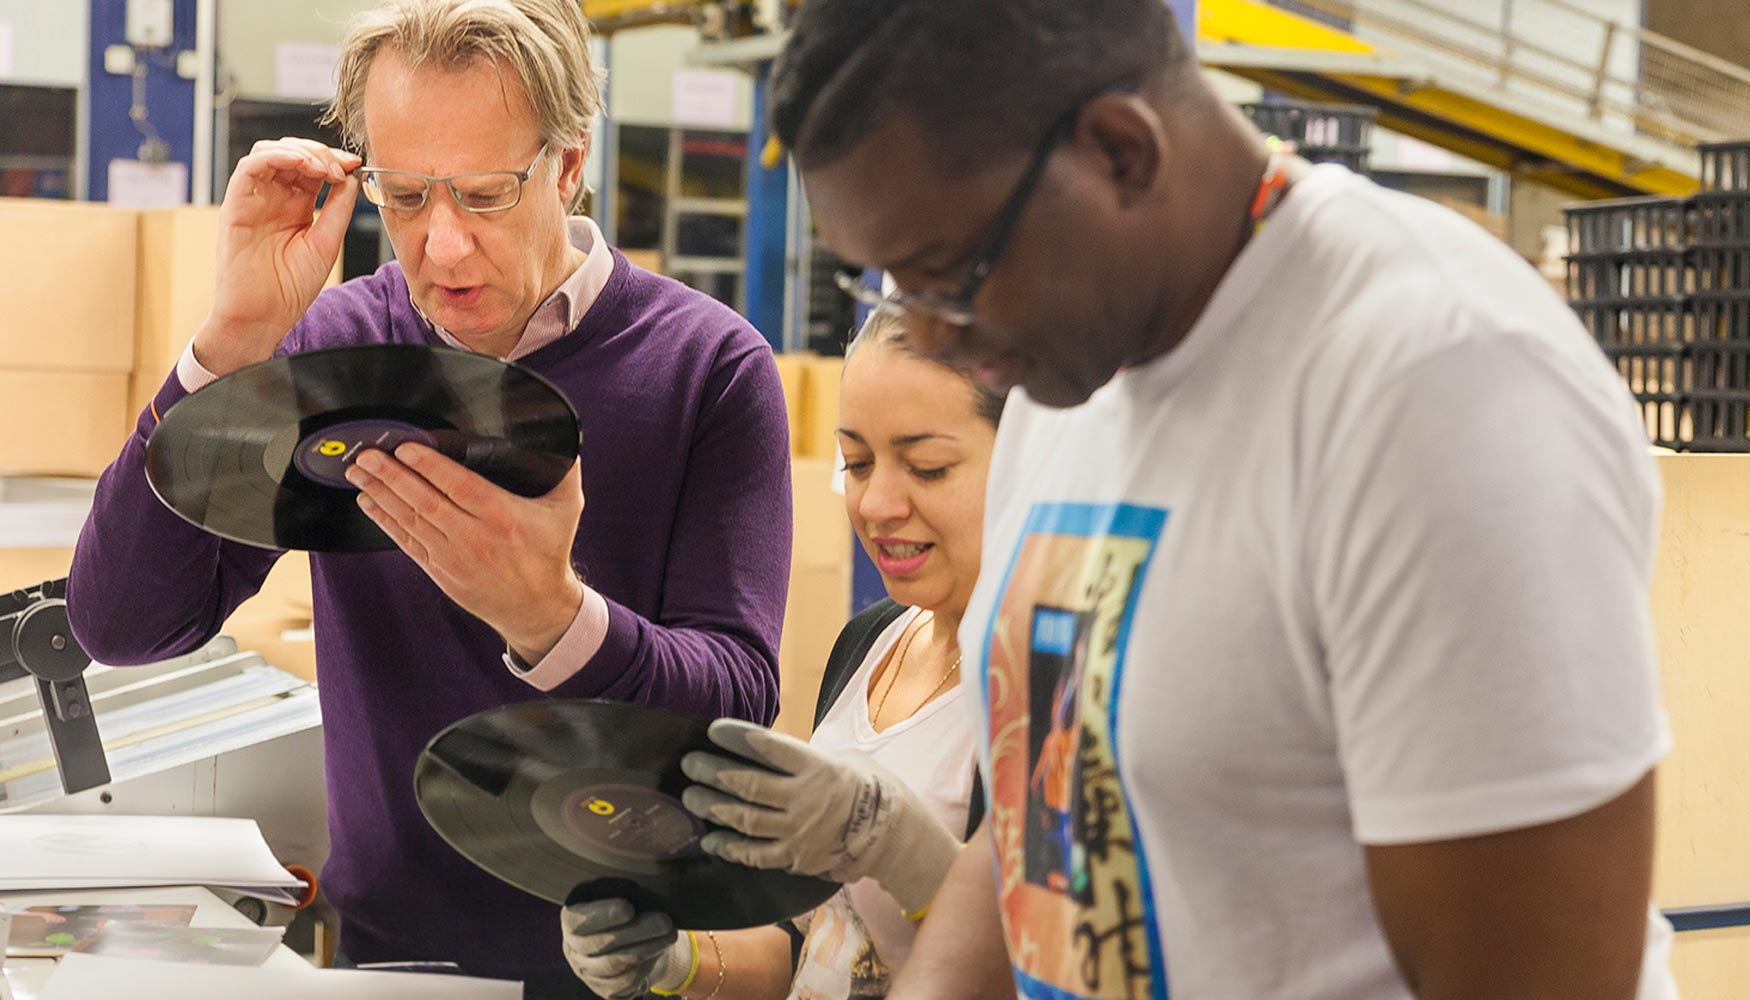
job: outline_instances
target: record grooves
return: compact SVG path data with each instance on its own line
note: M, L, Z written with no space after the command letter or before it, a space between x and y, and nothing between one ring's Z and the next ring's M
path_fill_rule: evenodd
M749 868L704 854L697 844L709 827L684 809L678 797L691 782L680 772L680 758L696 749L724 753L706 738L706 722L648 707L597 701L551 701L515 705L480 713L453 725L431 741L415 767L415 792L427 820L449 844L484 870L533 895L560 904L615 896L630 899L639 909L666 912L679 928L721 930L767 925L806 912L828 899L838 886L823 880Z
M578 456L579 421L568 401L545 379L516 365L471 352L418 345L373 345L320 350L278 357L230 373L172 406L148 439L147 480L162 502L184 519L221 537L262 547L335 552L385 551L394 545L356 505L357 491L344 478L346 468L367 447L389 451L410 440L432 447L502 487L523 496L543 495L560 482Z

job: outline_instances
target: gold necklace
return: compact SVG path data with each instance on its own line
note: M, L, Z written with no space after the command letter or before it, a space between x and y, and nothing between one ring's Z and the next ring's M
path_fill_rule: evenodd
M936 686L919 705L919 710L930 702L937 694L941 692L948 680L960 666L962 661L962 656L958 654L955 660L946 670Z
M921 633L925 620L919 620L906 637L889 670L890 676L889 683L877 703L875 712L871 719L871 727L878 729L878 723L888 697L896 685L903 661L916 637Z
M903 661L916 637L920 634L924 623L920 622L906 638L898 656L896 656L889 671L892 675L889 683L877 703L875 712L871 720L871 726L879 732L879 721L888 698L896 685ZM919 705L919 709L928 704L943 688L949 679L961 665L962 655L957 654L955 661L946 669L937 684ZM930 620L933 621L933 612Z

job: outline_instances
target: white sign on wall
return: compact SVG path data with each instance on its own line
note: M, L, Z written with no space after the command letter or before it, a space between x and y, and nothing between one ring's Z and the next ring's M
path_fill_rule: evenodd
M0 22L0 80L9 78L13 71L13 26L7 22Z
M1455 166L1456 158L1451 152L1410 136L1398 136L1397 141L1397 166L1401 169L1437 173L1450 172Z
M678 71L671 78L671 118L675 125L707 128L732 129L736 127L739 117L737 113L742 77L732 71L687 69Z
M110 161L108 169L108 202L115 206L136 209L160 209L189 204L189 171L187 165L179 162L149 163L136 160L118 159Z
M283 42L275 46L275 92L278 97L299 100L327 101L333 97L336 89L336 72L341 54L340 46L328 44L295 42Z

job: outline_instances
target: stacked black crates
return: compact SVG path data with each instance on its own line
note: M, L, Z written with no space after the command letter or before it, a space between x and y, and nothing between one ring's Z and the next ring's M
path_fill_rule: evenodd
M1366 174L1368 170L1372 131L1378 111L1372 107L1337 104L1324 104L1284 101L1269 101L1239 105L1241 109L1262 132L1294 143L1298 154L1309 161L1341 163L1356 173Z
M1703 146L1703 191L1688 199L1637 198L1586 204L1569 209L1568 293L1572 304L1640 402L1649 436L1655 444L1686 451L1750 452L1750 143Z

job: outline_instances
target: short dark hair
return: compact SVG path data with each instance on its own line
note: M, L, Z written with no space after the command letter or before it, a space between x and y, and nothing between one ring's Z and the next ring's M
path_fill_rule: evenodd
M773 133L806 168L824 165L845 154L882 114L903 113L940 138L946 162L964 163L998 152L1031 148L1073 104L1127 81L1131 87L1196 66L1194 55L1163 0L808 0L799 13L790 38L777 60L771 82L770 120Z
M894 347L909 356L937 366L957 376L966 382L972 394L975 412L994 427L998 426L1006 403L1006 396L987 387L966 367L928 355L918 350L907 338L905 320L901 314L884 309L872 310L848 344L845 355L847 361L860 348L870 344Z

